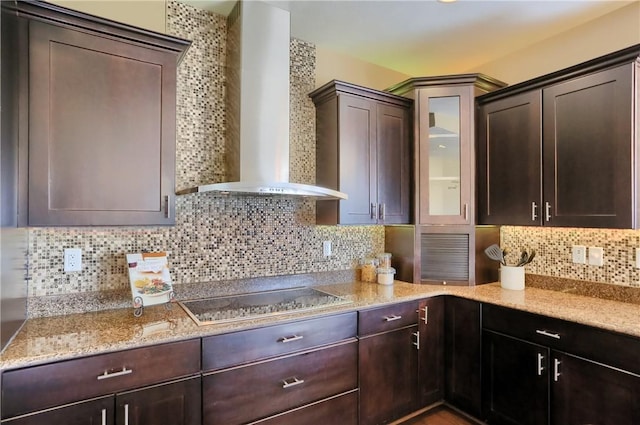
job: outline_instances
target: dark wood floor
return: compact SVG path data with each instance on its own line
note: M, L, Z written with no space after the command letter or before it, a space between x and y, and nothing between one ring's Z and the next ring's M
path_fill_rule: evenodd
M397 425L475 425L477 424L449 407L443 405L434 408L418 416L405 421Z

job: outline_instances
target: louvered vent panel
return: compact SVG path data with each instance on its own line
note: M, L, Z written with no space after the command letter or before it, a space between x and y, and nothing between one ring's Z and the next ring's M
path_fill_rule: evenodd
M421 237L421 280L452 281L465 281L469 279L469 234L433 234L423 233Z

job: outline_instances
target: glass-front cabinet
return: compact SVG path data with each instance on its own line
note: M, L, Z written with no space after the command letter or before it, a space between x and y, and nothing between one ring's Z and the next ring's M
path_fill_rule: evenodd
M417 168L419 183L419 201L417 208L419 224L471 224L473 211L472 200L472 129L473 93L469 87L420 88L418 95L419 139L417 146L419 161Z

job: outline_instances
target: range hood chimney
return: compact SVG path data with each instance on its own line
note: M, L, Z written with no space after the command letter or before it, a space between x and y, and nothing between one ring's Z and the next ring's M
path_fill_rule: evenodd
M259 1L238 1L227 19L227 141L226 150L229 182L204 185L178 192L178 194L213 191L227 193L271 195L306 196L318 199L347 199L347 195L336 190L304 184L289 182L289 73L290 19L289 12Z

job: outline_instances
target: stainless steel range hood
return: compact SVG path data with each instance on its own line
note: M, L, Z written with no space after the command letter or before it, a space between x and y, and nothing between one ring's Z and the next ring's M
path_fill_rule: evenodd
M290 19L289 12L259 1L239 1L229 15L227 25L227 141L226 150L229 182L209 184L179 191L178 194L213 191L227 193L271 195L291 195L312 197L316 199L347 199L347 195L336 190L304 184L289 182L289 73Z

